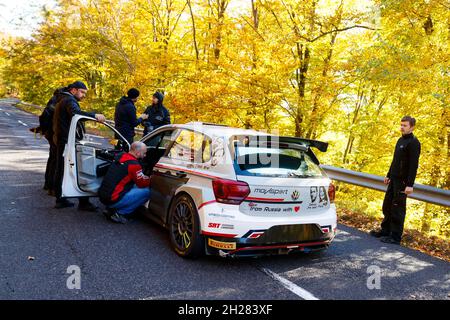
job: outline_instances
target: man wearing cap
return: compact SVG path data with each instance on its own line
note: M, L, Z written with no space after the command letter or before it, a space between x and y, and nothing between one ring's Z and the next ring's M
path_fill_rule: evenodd
M115 127L124 138L131 144L133 143L133 139L135 134L135 127L142 123L142 121L148 119L148 115L144 114L140 117L136 119L136 109L135 104L140 94L140 92L135 88L131 88L133 89L128 90L127 95L122 97L116 107L115 112Z
M68 136L71 124L72 117L75 115L80 115L92 117L101 122L107 121L103 114L96 114L92 112L88 112L82 111L79 105L79 101L83 100L85 97L88 89L84 83L80 81L76 81L68 86L67 91L62 92L61 97L56 105L53 120L54 142L56 146L56 168L54 178L54 185L56 200L55 208L59 209L60 208L71 207L75 204L62 197L62 186L64 170L64 159L63 155L66 144L68 141ZM90 202L88 197L84 198L79 198L79 202L78 209L86 211L97 211L98 208Z
M162 126L170 123L170 114L163 104L164 95L160 92L154 92L152 100L152 105L147 107L144 113L148 115L148 119L144 121L144 135Z

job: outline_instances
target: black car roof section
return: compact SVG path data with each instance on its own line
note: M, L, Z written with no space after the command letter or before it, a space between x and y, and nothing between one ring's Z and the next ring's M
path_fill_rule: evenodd
M307 139L298 137L292 137L280 136L279 139L280 142L283 142L300 144L304 145L308 147L313 147L317 149L322 152L326 152L328 147L328 143L316 140Z

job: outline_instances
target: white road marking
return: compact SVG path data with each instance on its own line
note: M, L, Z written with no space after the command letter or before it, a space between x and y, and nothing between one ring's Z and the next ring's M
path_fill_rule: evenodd
M7 112L4 113L9 116L11 115Z
M279 282L286 288L298 296L306 300L319 300L319 299L309 292L300 287L294 283L284 278L270 270L266 268L260 268L260 270L267 274L270 277L274 280Z
M18 121L19 123L25 126L29 126L27 124L19 120Z

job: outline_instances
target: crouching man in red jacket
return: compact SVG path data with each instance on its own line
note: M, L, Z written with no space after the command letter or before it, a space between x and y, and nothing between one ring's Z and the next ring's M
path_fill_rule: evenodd
M126 216L134 212L140 206L146 203L150 197L150 178L143 173L139 160L145 157L147 149L145 144L141 142L134 142L131 146L130 152L121 154L117 157L108 170L103 180L98 193L101 202L106 205L107 209L104 213L108 218L115 222L124 223L127 221Z

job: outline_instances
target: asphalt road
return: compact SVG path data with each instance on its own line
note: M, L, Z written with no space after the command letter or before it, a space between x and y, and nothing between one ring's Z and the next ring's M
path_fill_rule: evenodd
M45 139L37 139L27 129L37 124L37 117L17 109L7 100L0 100L0 299L259 299L268 300L285 299L450 299L450 264L417 251L399 246L384 244L360 231L340 225L338 235L330 248L324 253L266 257L255 259L224 259L216 257L205 257L198 260L184 260L171 251L166 231L152 222L137 219L125 225L110 224L101 213L80 212L74 208L58 210L53 208L54 200L42 188L48 148ZM68 289L67 280L70 275L67 270L70 265L79 266L81 273L81 289ZM380 272L379 282L373 279L373 269ZM370 276L370 282L380 288L369 289L367 283Z

